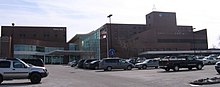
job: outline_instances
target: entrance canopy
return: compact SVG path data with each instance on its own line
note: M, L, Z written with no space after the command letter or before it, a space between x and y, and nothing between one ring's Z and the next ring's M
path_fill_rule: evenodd
M54 50L56 51L52 51L48 53L45 54L48 55L68 55L66 56L71 55L93 55L96 53L92 51L78 51L64 50Z
M65 55L66 56L73 55L77 56L78 55L91 55L91 56L95 54L95 52L91 51L80 51L66 50L55 50L50 52L44 53L37 53L37 55L52 55L56 56Z

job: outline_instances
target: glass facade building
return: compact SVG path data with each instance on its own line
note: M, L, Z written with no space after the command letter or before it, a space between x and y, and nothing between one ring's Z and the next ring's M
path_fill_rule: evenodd
M45 62L46 63L63 63L63 56L57 56L49 55L45 55L47 53L50 52L58 50L64 50L64 47L46 47L42 46L30 45L19 44L15 44L14 47L14 57L17 58L27 58L25 59L32 58L40 58L44 60L45 60ZM44 58L44 56L45 56L45 59Z
M87 35L87 37L83 38L81 44L82 42L82 47L81 45L82 48L81 49L85 51L90 51L95 52L94 58L100 58L100 33L99 29L97 30L92 32Z

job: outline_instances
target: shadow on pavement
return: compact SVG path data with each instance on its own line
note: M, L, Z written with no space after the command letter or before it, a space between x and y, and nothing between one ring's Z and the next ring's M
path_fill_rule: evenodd
M200 70L194 69L190 70L186 69L177 71L173 71L172 68L170 71L166 71L162 69L161 71L156 71L159 73L173 73L178 72L176 73L180 72L184 72L197 71L202 71ZM204 70L203 68L202 70Z
M33 85L34 86L36 84L33 84L30 82L17 83L3 83L5 82L1 83L0 87L1 86L7 87L16 86L20 86L25 87L26 86ZM41 84L41 83L40 82L40 84Z
M132 70L127 70L119 69L115 69L110 71L98 70L94 72L118 72L121 71L119 72L128 71L134 71Z

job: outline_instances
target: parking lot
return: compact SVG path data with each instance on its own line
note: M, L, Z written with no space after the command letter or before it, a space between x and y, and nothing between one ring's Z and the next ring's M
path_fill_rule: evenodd
M46 65L46 69L47 68L49 72L49 76L45 78L43 78L40 84L31 84L29 80L23 80L3 81L3 82L1 86L20 87L189 87L193 86L189 84L190 81L199 80L197 79L216 77L220 77L217 73L214 68L214 65L208 65L203 68L203 70L198 70L194 69L191 71L186 70L188 69L182 69L178 72L172 72L174 71L166 72L162 69L149 69L143 70L133 69L129 71L125 70L116 70L105 72L102 70L87 70L79 69L71 67L64 65ZM220 84L214 84L210 85L204 85L201 87L219 87L220 85Z

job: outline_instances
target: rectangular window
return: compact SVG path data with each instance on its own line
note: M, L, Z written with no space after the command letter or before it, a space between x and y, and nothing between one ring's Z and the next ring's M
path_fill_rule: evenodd
M8 61L0 61L0 68L10 68L10 62Z
M20 63L22 62L15 61L14 63L13 61L13 67L16 68L24 68L24 64Z

